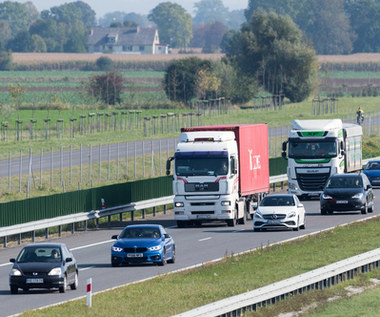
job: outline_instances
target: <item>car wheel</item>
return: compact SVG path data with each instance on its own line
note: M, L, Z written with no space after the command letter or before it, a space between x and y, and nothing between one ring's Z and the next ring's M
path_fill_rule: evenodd
M364 206L361 210L361 214L367 214L368 210L367 201Z
M375 203L373 199L372 203L371 208L368 208L368 212L373 213L374 211L374 205Z
M299 216L297 220L296 227L292 229L294 230L292 231L299 231Z
M10 286L10 290L11 294L18 294L18 287L14 286Z
M79 273L75 272L74 281L70 286L71 290L76 290L78 287L78 274Z
M166 249L164 249L162 255L161 263L160 261L159 264L160 266L164 266L166 263Z
M119 263L113 262L111 262L112 267L118 267L119 265Z
M175 248L173 248L173 251L172 258L166 262L171 263L173 263L171 264L175 263Z
M327 215L327 210L325 209L321 209L321 215Z
M258 228L254 228L254 230L253 228L254 232L259 232L261 230Z
M60 293L64 293L66 292L67 284L67 279L66 274L64 277L63 284L60 288L59 286L59 291Z
M304 223L300 226L300 229L304 230L306 227L306 222L304 219Z

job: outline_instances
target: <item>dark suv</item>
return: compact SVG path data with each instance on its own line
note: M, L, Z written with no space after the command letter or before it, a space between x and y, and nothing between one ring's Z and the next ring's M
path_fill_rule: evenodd
M323 191L320 197L320 206L321 214L323 215L337 211L353 211L360 210L362 214L366 214L368 212L373 212L374 208L374 197L372 187L366 175L362 173L358 174L335 174L329 178Z

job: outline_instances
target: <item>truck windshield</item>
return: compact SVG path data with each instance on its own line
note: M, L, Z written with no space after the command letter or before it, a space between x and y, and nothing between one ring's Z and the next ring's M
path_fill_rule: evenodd
M186 155L183 154L175 155L175 172L177 176L210 176L227 175L229 167L228 166L228 158L227 153L223 152L214 153L210 155L210 152L205 153L199 152L194 152L194 153Z
M309 159L328 158L337 157L337 144L334 140L324 141L309 141L293 140L289 139L289 150L288 157L291 158Z

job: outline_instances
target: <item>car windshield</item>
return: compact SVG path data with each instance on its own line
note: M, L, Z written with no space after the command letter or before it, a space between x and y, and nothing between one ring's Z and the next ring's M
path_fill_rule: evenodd
M366 167L365 169L368 170L380 170L380 162L369 162Z
M363 183L361 178L359 177L334 177L329 179L326 185L326 188L359 188L363 187Z
M260 206L294 206L295 204L293 197L289 196L267 196L261 201Z
M19 263L34 262L60 262L61 260L61 251L59 247L27 247L22 250L19 255L17 259L18 264Z
M131 239L150 238L160 238L161 236L160 231L158 228L150 227L141 227L139 228L127 228L123 230L119 237L119 238L126 239Z

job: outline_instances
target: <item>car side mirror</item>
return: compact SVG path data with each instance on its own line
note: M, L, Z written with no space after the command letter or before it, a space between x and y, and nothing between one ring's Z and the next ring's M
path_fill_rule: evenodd
M11 263L15 263L16 262L15 258L12 258L9 260Z
M66 258L65 262L66 260L66 263L72 262L74 260L70 257L69 257L67 258Z
M367 190L373 187L369 184L367 186Z
M304 207L304 206L301 202L298 206L299 208Z
M117 240L118 239L118 235L114 235L110 238L113 239Z

